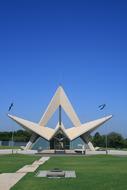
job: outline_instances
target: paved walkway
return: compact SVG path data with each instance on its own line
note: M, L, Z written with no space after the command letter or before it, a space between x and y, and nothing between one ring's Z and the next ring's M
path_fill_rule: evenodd
M18 149L14 149L13 152L14 154L18 153L16 154L25 154L30 155L28 154L32 155L30 154L36 154L37 152L37 150L24 150ZM12 154L12 149L0 149L0 155L2 155L5 154L3 155L8 154Z
M32 163L34 164L29 165L25 165L25 166L18 170L14 173L4 173L0 174L0 190L10 190L10 188L14 186L18 181L28 173L30 172L34 172L38 167L46 162L50 157L42 157L42 158L34 162Z
M108 154L111 155L127 156L127 151L119 150L108 150ZM14 150L14 153L21 154L26 154L30 155L29 154L33 155L37 153L37 150ZM99 155L106 154L106 151L92 151L86 150L86 155ZM55 152L52 150L45 150L41 152L45 157L46 153L48 156L48 154L53 156L57 156L58 155L53 153ZM11 154L12 152L12 150L10 149L2 149L4 150L0 150L0 155ZM65 155L69 154L76 155L74 150L66 150L66 153L68 154L62 154L60 155ZM77 149L81 152L82 152L82 149Z

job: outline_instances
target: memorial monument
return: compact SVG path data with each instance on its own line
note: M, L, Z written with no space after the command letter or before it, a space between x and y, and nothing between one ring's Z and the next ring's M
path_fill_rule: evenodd
M20 125L25 129L29 131L31 131L32 135L30 139L25 148L25 149L29 149L31 148L33 143L37 140L37 138L41 137L45 139L50 142L50 149L60 149L58 150L66 149L70 149L70 142L75 139L79 137L86 143L90 150L94 150L94 146L92 144L89 139L90 134L100 126L113 117L112 116L112 115L104 117L103 118L92 121L82 124L79 119L70 102L62 87L60 85L57 90L51 101L48 106L39 123L35 123L9 114L8 115L10 118ZM46 126L49 120L57 109L58 108L59 110L59 117L57 126L53 129ZM62 121L61 114L62 109L64 110L71 121L73 125L73 127L69 128L65 128L65 127Z

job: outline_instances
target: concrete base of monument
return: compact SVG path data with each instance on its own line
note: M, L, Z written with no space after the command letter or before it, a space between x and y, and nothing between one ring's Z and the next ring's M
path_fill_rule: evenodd
M61 150L47 149L49 150L44 150L37 152L40 154L61 154L59 155L64 154L76 154L75 150L70 150L72 149L68 150Z
M76 178L76 174L75 171L66 171L59 169L55 169L51 170L46 170L40 171L36 174L36 178L37 177L47 178L45 177L49 178Z

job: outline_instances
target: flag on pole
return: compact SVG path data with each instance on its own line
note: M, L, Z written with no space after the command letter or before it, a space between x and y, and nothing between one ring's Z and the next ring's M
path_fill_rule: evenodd
M101 110L103 110L106 106L106 104L103 104L97 107Z
M12 102L8 109L8 111L10 111L14 105Z

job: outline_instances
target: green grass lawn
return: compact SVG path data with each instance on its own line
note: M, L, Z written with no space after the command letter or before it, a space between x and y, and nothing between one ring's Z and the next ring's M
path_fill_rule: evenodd
M47 162L38 169L39 170L44 170L51 169L55 167L58 167L65 170L75 170L76 172L77 178L75 179L55 179L39 178L35 177L35 173L31 173L27 174L24 178L15 185L11 190L29 190L27 189L34 190L41 190L39 189L48 190L86 190L123 190L127 189L127 157L117 157L109 156L103 155L105 156L98 156L80 157L82 156L74 157L53 157Z
M0 146L0 149L12 149L12 146ZM18 146L13 146L13 149L20 149L20 147Z
M14 172L20 168L27 164L30 164L41 157L37 156L23 155L15 154L13 155L1 155L0 158L0 173L5 173Z

